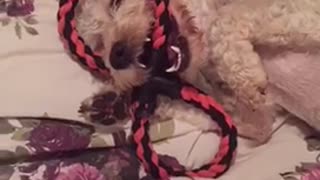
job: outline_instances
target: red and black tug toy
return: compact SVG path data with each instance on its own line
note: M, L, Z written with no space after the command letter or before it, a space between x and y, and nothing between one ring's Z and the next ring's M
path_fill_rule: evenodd
M132 95L132 116L133 122L132 129L133 143L137 155L146 170L155 178L163 180L167 180L171 176L180 176L199 177L216 178L220 176L229 169L234 158L237 145L237 131L231 120L230 116L225 113L221 106L210 97L203 92L189 84L182 81L176 73L168 73L164 71L163 63L169 59L166 51L167 41L166 37L170 34L171 23L173 18L169 10L170 0L153 0L155 4L154 14L156 19L151 37L152 43L152 56L150 61L152 60L151 70L152 74L149 80L141 86L134 88ZM196 107L201 109L206 113L219 125L221 132L221 140L218 153L210 163L194 170L188 170L176 169L160 161L157 153L153 150L148 131L150 123L148 118L154 113L156 106L156 99L159 94L167 96L173 99L179 99ZM108 76L109 70L104 64L102 57L92 51L78 34L75 28L75 19L74 21L75 9L79 0L60 0L58 15L58 31L62 38L64 44L75 58L86 68L93 73L99 73Z

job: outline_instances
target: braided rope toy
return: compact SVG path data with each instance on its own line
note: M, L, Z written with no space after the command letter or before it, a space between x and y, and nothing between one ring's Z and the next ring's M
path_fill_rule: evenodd
M236 128L232 123L231 118L224 112L222 107L210 97L195 87L180 80L178 76L162 72L154 71L150 79L146 83L139 87L134 88L132 95L132 115L133 120L132 129L133 142L136 153L143 165L146 171L150 172L152 176L158 179L165 180L169 179L169 175L176 176L203 177L216 178L220 176L229 169L234 158L237 145L237 132ZM185 102L203 110L207 114L219 125L221 132L221 140L218 153L210 163L199 168L192 170L177 169L164 164L153 149L148 132L150 123L148 119L154 112L156 107L156 99L159 94L165 95L173 99L179 99ZM108 77L109 70L104 64L102 57L94 53L78 34L75 28L74 12L79 0L60 0L58 15L58 31L61 36L66 49L69 49L70 53L90 72L103 74ZM172 16L169 6L169 0L154 0L155 24L152 36L153 54L153 59L157 62L163 61L167 59L167 54L165 50L166 45L166 38L170 31L170 23ZM159 64L156 63L153 68L160 69Z

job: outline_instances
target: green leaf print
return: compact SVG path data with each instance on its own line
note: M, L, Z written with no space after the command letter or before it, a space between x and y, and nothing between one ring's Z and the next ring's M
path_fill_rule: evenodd
M29 15L31 16L24 17L23 19L27 24L32 25L38 24L38 20L34 18L34 15Z
M35 28L28 26L23 26L27 33L34 36L34 35L38 35L39 34L37 30Z
M15 28L15 32L16 34L19 39L22 39L22 34L21 25L17 22L16 21Z
M18 129L18 130L14 132L13 136L11 138L12 140L21 141L25 141L29 140L30 134L32 130L32 128L22 128Z
M0 119L0 134L9 134L15 131L15 127L12 126L7 119L1 118Z

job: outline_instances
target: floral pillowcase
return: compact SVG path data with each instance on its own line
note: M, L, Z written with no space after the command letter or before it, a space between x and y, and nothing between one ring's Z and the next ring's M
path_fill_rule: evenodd
M38 22L35 16L33 13L35 10L34 4L34 0L0 0L0 22L2 26L6 26L10 24L11 23L15 23L14 27L16 35L20 40L22 37L22 31L24 31L30 35L34 36L38 35L38 31L32 26L38 23Z

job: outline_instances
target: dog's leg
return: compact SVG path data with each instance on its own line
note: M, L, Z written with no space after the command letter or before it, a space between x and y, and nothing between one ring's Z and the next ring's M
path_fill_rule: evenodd
M213 54L215 54L213 60L216 65L216 69L217 73L220 77L234 92L240 101L252 107L253 109L260 104L262 104L265 102L265 98L264 91L266 87L267 83L267 77L265 73L259 57L253 50L253 47L249 41L243 40L236 41L224 41L215 45L213 48Z

